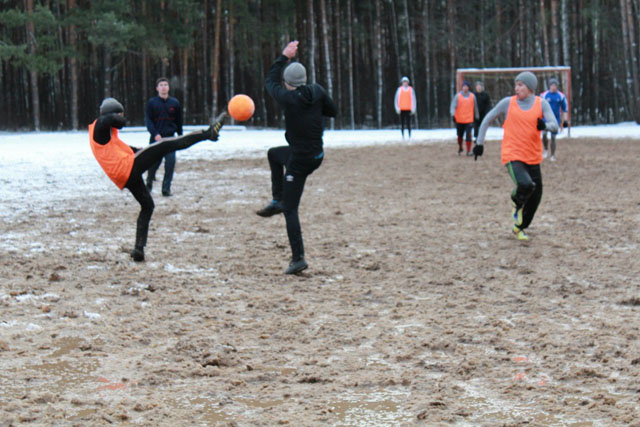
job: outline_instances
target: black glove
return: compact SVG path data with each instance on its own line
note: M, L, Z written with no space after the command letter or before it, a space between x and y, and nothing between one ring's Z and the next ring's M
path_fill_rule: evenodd
M537 129L541 131L545 130L546 128L546 124L544 120L540 118L538 118L537 121Z
M476 144L473 148L473 153L475 157L474 160L478 161L477 160L478 157L483 155L484 146Z
M569 127L569 125L568 121L564 121L563 123L563 127L565 128Z
M454 115L452 118L453 123L456 124L457 124L455 117Z

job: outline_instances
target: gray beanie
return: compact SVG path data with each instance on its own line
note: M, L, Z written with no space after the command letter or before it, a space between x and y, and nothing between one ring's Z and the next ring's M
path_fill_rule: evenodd
M288 84L294 87L298 87L306 84L307 80L306 69L301 63L297 62L293 62L285 68L283 75L284 81Z
M532 92L535 92L538 83L537 80L536 76L532 73L528 71L526 71L521 73L516 76L515 81L519 81L526 85Z
M484 86L483 82L478 80L478 81L475 82L475 86L476 86L480 85L484 90Z
M405 82L410 82L409 78L407 76L403 76L401 80L401 83L407 81Z
M123 113L124 109L121 103L114 98L110 97L109 98L105 98L102 102L100 106L100 115L112 113Z
M554 83L557 87L559 84L559 83L557 79L555 78L551 78L549 81L549 86L553 85Z

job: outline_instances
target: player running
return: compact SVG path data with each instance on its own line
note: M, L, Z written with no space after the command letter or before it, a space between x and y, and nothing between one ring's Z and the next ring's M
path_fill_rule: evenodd
M530 224L540 203L543 187L540 166L542 159L542 146L540 142L540 131L545 130L553 132L557 131L558 127L554 114L548 102L540 97L534 95L537 85L537 79L532 72L521 72L515 79L515 96L507 97L501 100L487 115L481 125L478 139L473 151L476 156L482 156L484 139L488 128L492 121L500 115L504 115L504 131L501 158L516 186L511 195L513 206L512 212L514 224L512 230L518 240L529 240L525 230Z
M549 82L549 90L542 93L540 96L548 102L552 110L559 125L560 132L563 128L563 125L566 119L567 107L567 103L565 95L558 90L558 83L557 79L553 78ZM551 132L550 160L553 162L556 161L555 155L556 147L556 137L558 132ZM548 131L543 131L543 143L544 147L543 156L544 160L548 157L549 151Z
M450 113L456 126L458 143L459 148L458 155L461 155L463 148L462 144L463 136L466 137L466 144L467 156L472 156L471 150L472 132L474 122L479 116L479 111L475 95L470 90L470 82L464 81L462 85L462 90L452 98L450 109Z
M205 130L194 132L184 136L164 138L141 149L129 146L120 139L118 130L125 126L124 107L114 98L105 98L100 105L100 115L89 127L89 138L91 149L96 159L109 178L121 189L128 188L140 205L141 210L137 220L135 247L130 254L134 261L139 262L144 261L144 248L146 244L150 220L154 209L154 202L143 180L142 175L151 166L158 162L169 153L185 149L201 141L208 139L214 141L218 140L218 133L222 125L220 120Z
M286 46L281 55L272 65L266 77L265 88L284 110L286 131L285 137L289 145L271 148L268 152L268 158L271 171L272 191L273 201L256 213L263 217L268 217L284 212L288 236L292 252L292 259L285 273L294 275L309 267L304 257L304 249L298 210L306 179L315 170L321 165L324 156L323 143L324 116L336 117L336 107L324 88L317 84L307 85L306 69L298 62L287 63L297 55L298 41L292 41ZM284 78L284 88L280 79Z
M402 138L404 141L404 132L406 127L408 131L408 137L411 141L411 116L416 113L416 98L414 90L409 84L409 78L405 75L401 80L401 86L399 86L395 94L394 101L394 107L396 112L400 117Z

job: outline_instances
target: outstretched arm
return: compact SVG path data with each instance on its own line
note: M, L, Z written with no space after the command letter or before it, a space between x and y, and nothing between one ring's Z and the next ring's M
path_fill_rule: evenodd
M510 101L510 97L506 97L499 102L493 109L489 111L483 120L480 127L476 145L483 145L486 133L490 124L499 116L507 113Z

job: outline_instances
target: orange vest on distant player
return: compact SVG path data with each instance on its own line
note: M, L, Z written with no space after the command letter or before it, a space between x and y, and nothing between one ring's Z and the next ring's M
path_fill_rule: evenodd
M541 131L537 129L537 119L543 117L541 98L536 95L534 105L527 111L522 110L518 105L516 96L512 96L505 121L503 126L504 130L504 134L502 143L501 158L503 165L511 161L520 161L530 165L536 165L541 163L543 159L542 145L540 142L540 137Z
M400 111L413 111L413 103L412 94L413 90L411 86L407 86L409 87L405 90L404 88L400 88L400 92L398 102Z
M133 150L119 138L117 129L112 128L111 133L111 139L104 145L98 144L93 138L96 119L89 127L89 136L91 149L96 159L108 177L116 184L118 188L123 189L129 179L135 158Z
M460 92L458 95L457 105L454 117L456 121L456 123L463 124L473 123L475 119L474 113L475 103L475 97L473 93L469 92L469 95L466 99Z

